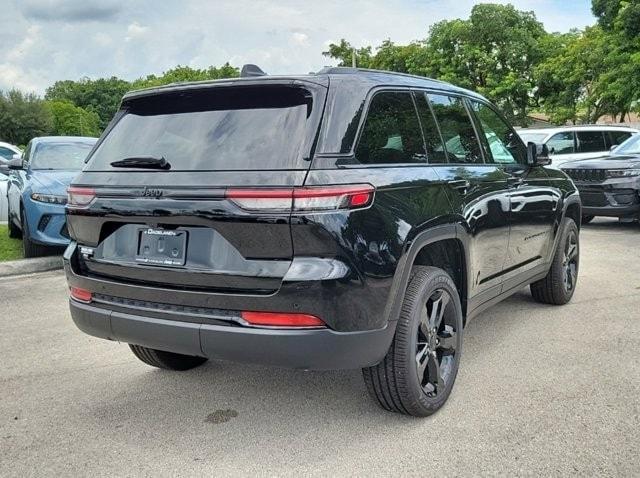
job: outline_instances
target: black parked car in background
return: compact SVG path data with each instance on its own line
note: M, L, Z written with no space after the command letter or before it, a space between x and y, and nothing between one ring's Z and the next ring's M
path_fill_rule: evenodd
M640 215L640 135L635 135L612 149L609 155L593 159L577 160L562 164L561 169L571 177L579 191L582 201L582 222L589 222L596 216L605 216L629 219L638 219Z
M64 254L72 317L79 328L95 336L129 343L134 354L150 366L183 371L215 358L306 369L362 368L368 390L384 409L419 416L431 414L444 404L453 387L461 355L464 323L481 311L530 284L533 297L542 303L563 304L570 300L577 284L581 203L573 183L560 171L545 167L550 162L543 148L525 144L489 102L477 94L441 82L407 75L343 68L330 68L313 75L286 77L263 76L161 87L126 94L120 110L69 190L67 214L72 243Z

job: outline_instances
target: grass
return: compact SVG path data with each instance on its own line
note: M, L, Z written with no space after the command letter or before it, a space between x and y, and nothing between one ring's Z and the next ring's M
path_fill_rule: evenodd
M11 239L8 235L8 226L5 224L0 225L0 261L5 261L21 259L23 258L22 241L19 239Z

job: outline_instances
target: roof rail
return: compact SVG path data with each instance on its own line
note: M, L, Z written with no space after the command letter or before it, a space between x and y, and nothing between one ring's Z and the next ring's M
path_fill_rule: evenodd
M427 79L434 82L443 83L447 83L440 80L428 77L406 73L387 70L370 69L364 68L342 67L337 67L327 66L320 70L317 74L344 74L373 73L390 74L388 75L400 76L419 79L423 80Z
M240 77L258 77L268 75L260 68L254 64L245 64L242 68L240 73Z

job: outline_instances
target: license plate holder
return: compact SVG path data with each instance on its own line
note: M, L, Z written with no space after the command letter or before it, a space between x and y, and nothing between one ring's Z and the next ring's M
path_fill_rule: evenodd
M139 229L139 237L136 261L145 264L175 267L184 266L186 259L186 254L188 231L172 230L147 227Z

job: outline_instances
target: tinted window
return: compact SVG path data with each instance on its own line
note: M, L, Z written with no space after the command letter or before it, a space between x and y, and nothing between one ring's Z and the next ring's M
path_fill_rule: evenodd
M365 164L407 163L425 162L425 154L420 126L411 93L406 92L383 92L375 95L371 101L360 139L355 153L358 161Z
M182 92L133 100L124 115L116 124L90 159L88 170L111 170L110 163L129 157L151 156L165 158L174 170L219 170L306 169L309 165L303 158L309 116L313 102L310 93L301 88L265 86L258 88L213 88L192 92Z
M493 110L486 105L472 100L471 104L480 123L487 142L492 162L496 163L505 164L515 163L526 164L526 150L520 139L510 126Z
M93 147L93 143L73 142L59 142L54 143L49 142L36 145L35 151L31 156L31 169L38 170L80 170L84 166L84 162L87 156Z
M574 141L573 132L568 131L555 134L548 140L546 144L551 155L552 154L567 154L574 153Z
M579 153L602 152L607 150L604 139L604 135L602 131L579 131L575 133L577 134L578 151Z
M415 97L424 136L427 155L427 161L430 163L446 163L447 160L442 141L435 119L424 94L419 94Z
M605 134L607 141L607 149L609 149L613 146L616 146L621 144L625 141L631 136L631 132L619 131L607 131Z
M0 157L7 159L11 159L15 153L11 150L7 148L3 147L0 147Z
M483 163L483 159L480 148L473 126L472 122L461 99L459 98L435 94L428 94L434 113L440 126L440 130L445 144L445 151L450 162L457 163Z

